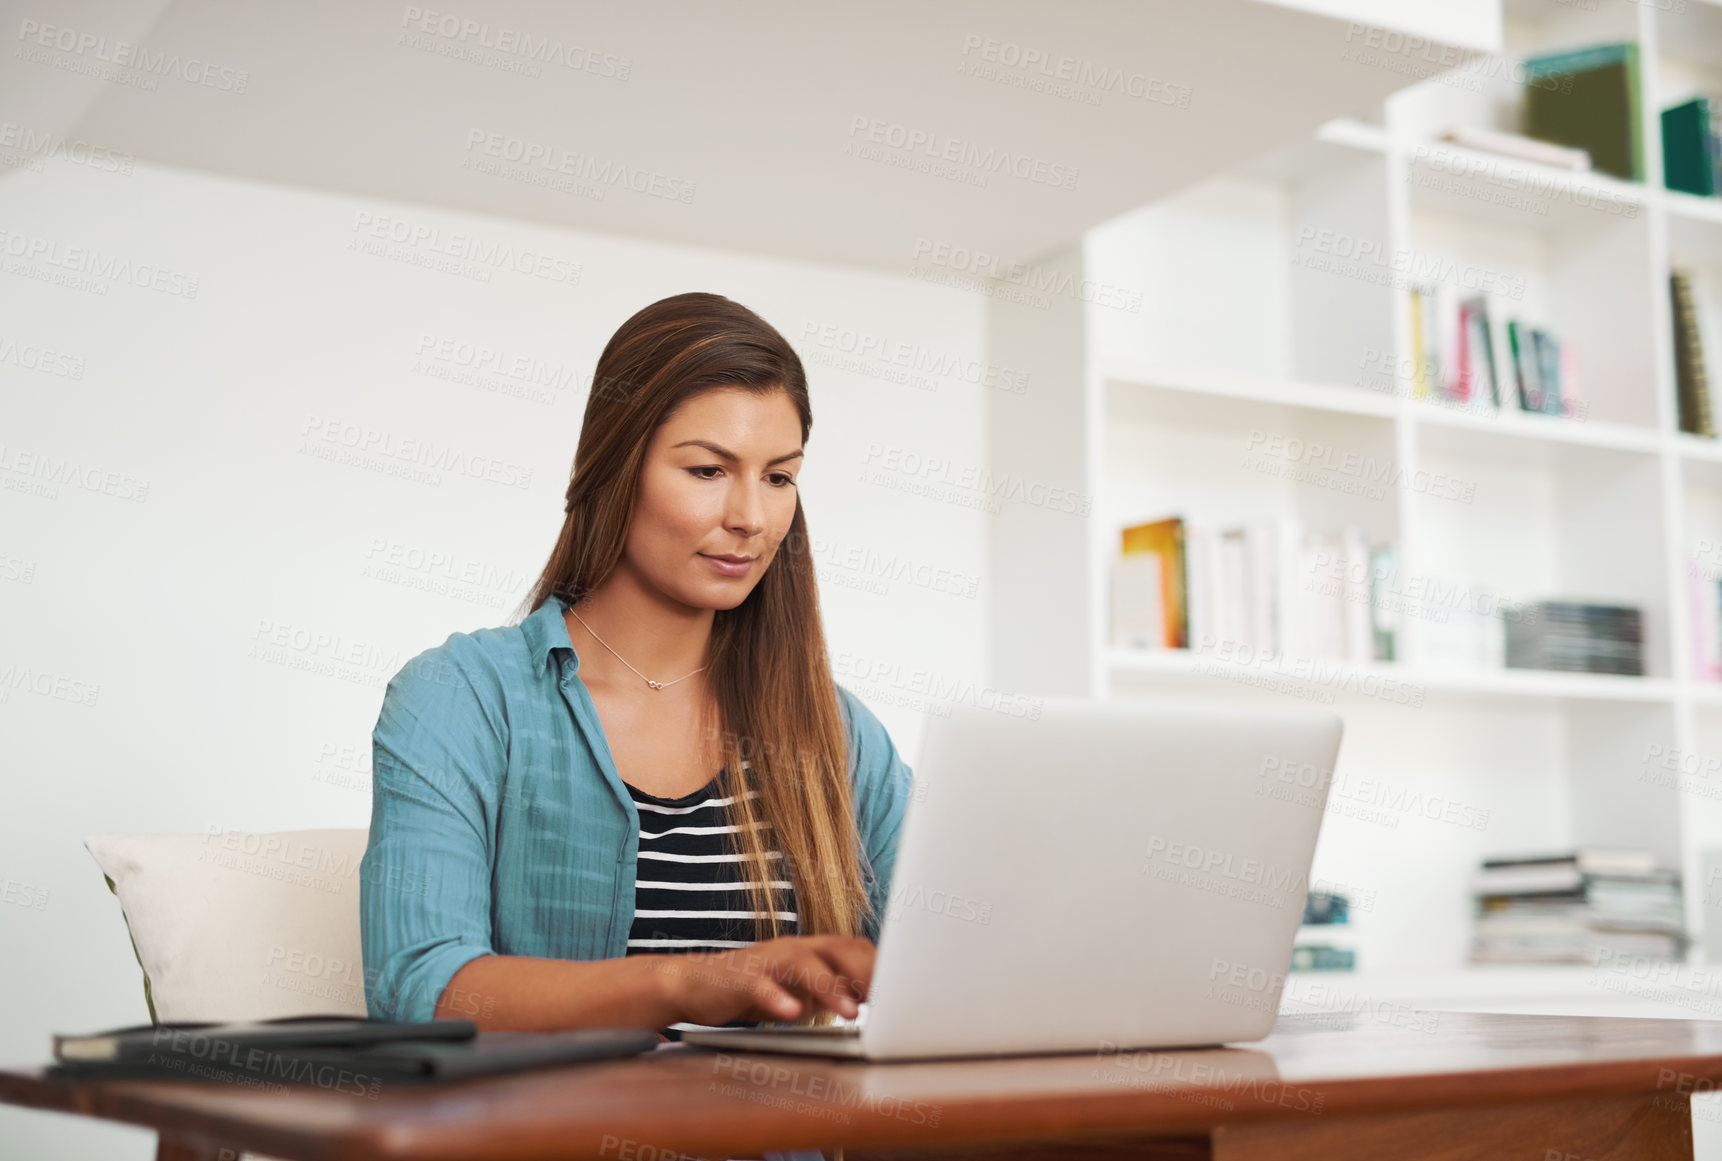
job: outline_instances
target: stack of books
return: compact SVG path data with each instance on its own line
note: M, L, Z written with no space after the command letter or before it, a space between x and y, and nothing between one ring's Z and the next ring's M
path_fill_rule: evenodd
M1587 151L1596 170L1630 181L1644 180L1643 138L1640 129L1640 78L1638 45L1626 41L1528 58L1524 63L1523 130L1529 137Z
M1509 668L1643 676L1643 635L1641 610L1633 606L1546 600L1531 605L1525 616L1505 623L1505 664Z
M1474 883L1476 907L1470 958L1473 963L1593 963L1604 953L1674 960L1687 948L1679 874L1659 868L1652 852L1632 849L1583 848L1555 854L1485 859Z
M1246 657L1325 657L1363 663L1394 660L1400 610L1391 590L1396 566L1391 545L1370 545L1360 529L1304 534L1293 517L1269 517L1234 526L1204 527L1171 517L1125 528L1112 576L1112 644L1129 647L1215 650Z
M1341 971L1356 970L1358 953L1351 937L1350 898L1343 893L1312 889L1307 893L1302 923L1295 939L1290 966L1292 971Z
M1581 413L1571 352L1550 330L1510 318L1502 328L1493 324L1486 295L1472 295L1452 305L1444 302L1448 290L1434 283L1411 287L1411 341L1414 352L1412 396L1484 414L1495 414L1504 408L1544 414L1572 416Z

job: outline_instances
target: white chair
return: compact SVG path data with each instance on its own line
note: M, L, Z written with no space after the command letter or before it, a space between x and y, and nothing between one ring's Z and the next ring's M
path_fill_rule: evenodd
M307 1015L363 1017L367 1014L359 919L359 864L368 842L366 828L258 833L214 830L205 834L93 834L83 840L118 899L144 979L145 999L152 1023L248 1021ZM241 1155L251 1161L270 1161L255 1154Z

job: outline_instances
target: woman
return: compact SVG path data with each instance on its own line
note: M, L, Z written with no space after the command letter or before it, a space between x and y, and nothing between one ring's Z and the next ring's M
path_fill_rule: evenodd
M796 488L812 419L802 362L781 335L751 311L719 295L690 292L653 303L625 322L601 352L586 408L560 535L516 625L456 634L412 660L389 682L374 735L374 809L361 874L361 924L369 1015L394 1020L469 1018L483 1028L527 1030L853 1018L865 996L911 774L875 716L830 675L806 525Z

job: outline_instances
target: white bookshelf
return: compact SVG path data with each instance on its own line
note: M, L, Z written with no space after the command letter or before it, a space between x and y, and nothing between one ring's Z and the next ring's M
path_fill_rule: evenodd
M1030 373L1028 395L994 402L988 423L992 471L1080 491L1093 502L1089 517L1010 504L994 518L993 679L1002 688L1108 697L1331 698L1348 725L1336 780L1459 803L1489 820L1471 829L1400 812L1397 824L1328 812L1313 877L1375 892L1358 926L1368 978L1465 971L1472 871L1487 854L1595 843L1648 846L1683 872L1694 960L1702 960L1703 927L1722 918L1706 901L1700 850L1722 843L1722 776L1665 787L1647 779L1646 754L1671 751L1722 760L1722 687L1694 679L1685 562L1706 541L1722 575L1722 444L1677 432L1667 272L1674 263L1696 269L1709 327L1722 338L1722 202L1662 190L1659 110L1703 86L1722 94L1722 5L1690 0L1682 12L1621 0L1570 5L1526 0L1506 5L1508 57L1628 38L1640 44L1646 174L1644 184L1497 159L1437 140L1453 124L1513 130L1519 91L1504 68L1425 82L1263 158L1103 225L1042 267L1142 291L1139 314L1057 298L1049 310L998 301L990 305L993 361ZM1279 513L1314 531L1353 526L1396 546L1400 576L1464 583L1505 598L1579 597L1634 604L1645 612L1644 678L1457 667L1431 657L1431 619L1404 617L1395 661L1347 665L1344 680L1289 693L1250 684L1251 666L1188 651L1135 651L1110 644L1107 588L1121 528L1174 514L1213 526ZM1583 418L1469 412L1411 396L1409 296L1393 262L1436 263L1491 290L1492 317L1545 325L1573 348ZM1404 486L1370 497L1240 467L1252 431L1303 439L1465 482L1475 493L1468 504ZM1504 196L1506 170L1539 192L1531 201ZM1367 691L1389 682L1418 691L1417 705ZM1722 378L1722 347L1708 346L1713 382ZM1340 250L1375 255L1336 268Z

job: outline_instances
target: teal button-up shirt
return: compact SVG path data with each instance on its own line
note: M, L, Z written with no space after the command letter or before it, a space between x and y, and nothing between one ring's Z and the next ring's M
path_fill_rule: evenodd
M617 770L562 616L568 603L554 597L517 625L456 634L411 660L389 681L373 737L373 809L366 852L360 864L361 929L368 1015L396 1021L429 1021L446 986L462 965L485 954L588 960L624 957L634 910L639 818ZM838 686L851 745L851 780L868 896L883 917L902 816L912 789L912 775L879 720L854 694ZM449 997L459 1015L480 1014L480 1002ZM877 917L866 934L878 940Z

